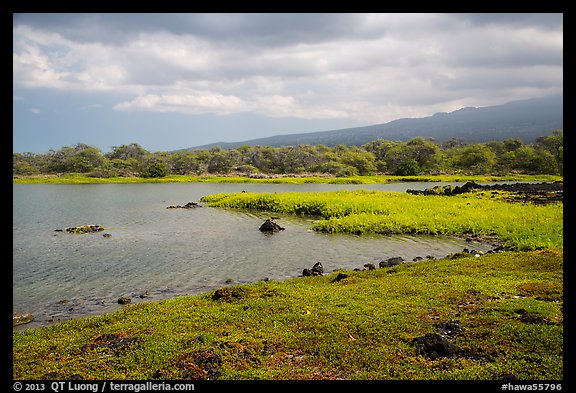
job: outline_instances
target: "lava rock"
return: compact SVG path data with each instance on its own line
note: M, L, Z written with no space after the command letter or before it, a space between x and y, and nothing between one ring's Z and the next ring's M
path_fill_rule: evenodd
M266 219L266 221L260 226L259 230L263 232L276 232L285 229L270 219Z

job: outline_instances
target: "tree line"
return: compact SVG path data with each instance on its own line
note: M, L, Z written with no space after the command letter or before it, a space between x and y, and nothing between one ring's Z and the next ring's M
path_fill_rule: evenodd
M29 153L13 153L13 176L79 173L94 177L136 176L141 177L162 177L170 175L228 175L260 176L275 174L303 174L322 173L339 177L346 176L384 174L404 176L430 174L504 174L513 173L563 175L563 130L554 130L551 135L539 137L532 144L527 144L516 138L472 144L455 139L440 143L420 137L403 142L378 139L360 146L346 146L304 145L279 147L247 145L228 150L217 147L211 149L170 152L149 152L136 143L112 147L111 151L103 154L99 148L80 143L43 154Z

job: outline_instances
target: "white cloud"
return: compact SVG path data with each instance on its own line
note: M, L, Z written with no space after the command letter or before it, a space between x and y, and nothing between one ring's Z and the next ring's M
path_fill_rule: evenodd
M140 96L131 101L125 101L115 106L114 109L122 111L137 111L146 110L156 112L175 112L188 114L215 113L220 115L246 111L251 109L250 104L235 96L221 94L208 92L195 92L197 93L175 94L148 94Z

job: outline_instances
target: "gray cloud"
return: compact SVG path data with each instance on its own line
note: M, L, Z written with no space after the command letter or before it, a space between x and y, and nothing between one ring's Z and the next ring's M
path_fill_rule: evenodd
M119 92L133 96L113 106L118 110L224 114L248 111L274 116L310 118L347 118L366 123L388 121L396 117L450 110L459 105L485 105L501 103L505 100L529 98L521 95L561 92L563 63L563 14L14 14L14 85L30 88L42 87L63 90Z
M467 13L463 14L454 14L455 17L460 17L476 25L502 25L518 27L527 26L557 30L563 28L563 14L559 13Z
M81 42L101 42L122 44L133 39L142 33L156 33L161 32L179 35L191 35L211 41L226 43L236 43L241 42L248 45L266 46L287 45L330 41L344 37L357 39L376 38L383 34L383 29L365 26L363 14L327 14L317 13L313 14L267 13L246 14L238 13L229 14L223 13L210 14L134 13L89 14L74 14L16 14L13 19L14 25L29 25L52 31L57 31L66 38Z

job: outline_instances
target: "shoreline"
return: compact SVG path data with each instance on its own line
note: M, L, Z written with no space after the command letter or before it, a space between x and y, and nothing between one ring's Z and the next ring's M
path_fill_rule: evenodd
M302 272L300 274L288 276L284 279L270 279L266 277L250 280L237 281L233 279L229 282L224 281L220 284L209 285L204 287L180 289L160 288L153 288L142 291L127 291L122 295L94 299L91 295L84 298L63 299L55 303L61 306L60 314L54 314L51 319L45 319L40 322L36 319L39 313L33 314L25 310L23 311L13 312L13 316L30 316L34 318L30 322L13 325L13 333L20 332L30 329L37 329L54 325L76 319L95 317L106 315L122 309L124 305L116 301L123 297L132 299L127 305L136 305L151 302L159 302L184 297L204 295L218 289L234 286L255 284L261 281L271 281L282 282L303 277ZM517 250L504 247L504 242L494 237L475 235L439 235L439 237L447 237L481 244L483 248L490 248L486 251L465 248L461 250L438 258L423 255L403 262L409 264L429 260L439 260L464 257L466 253L473 254L478 253L482 255L500 252ZM329 274L340 271L361 271L370 270L367 264L334 269L325 274ZM84 314L77 314L80 310L84 310ZM46 313L40 313L45 317L49 317ZM98 311L99 306L104 309ZM378 265L372 267L378 269ZM52 307L52 313L56 310Z
M168 183L185 182L189 183L200 182L229 183L272 183L303 184L310 183L333 184L385 184L393 182L462 182L473 181L479 183L491 183L501 181L535 181L550 182L563 181L563 176L551 175L526 175L522 174L494 175L429 175L407 176L380 175L366 176L338 177L323 174L303 175L266 175L262 177L230 175L226 176L203 175L199 176L177 175L156 178L126 177L96 178L78 174L61 174L57 175L19 176L13 177L13 184L108 184L141 183Z

